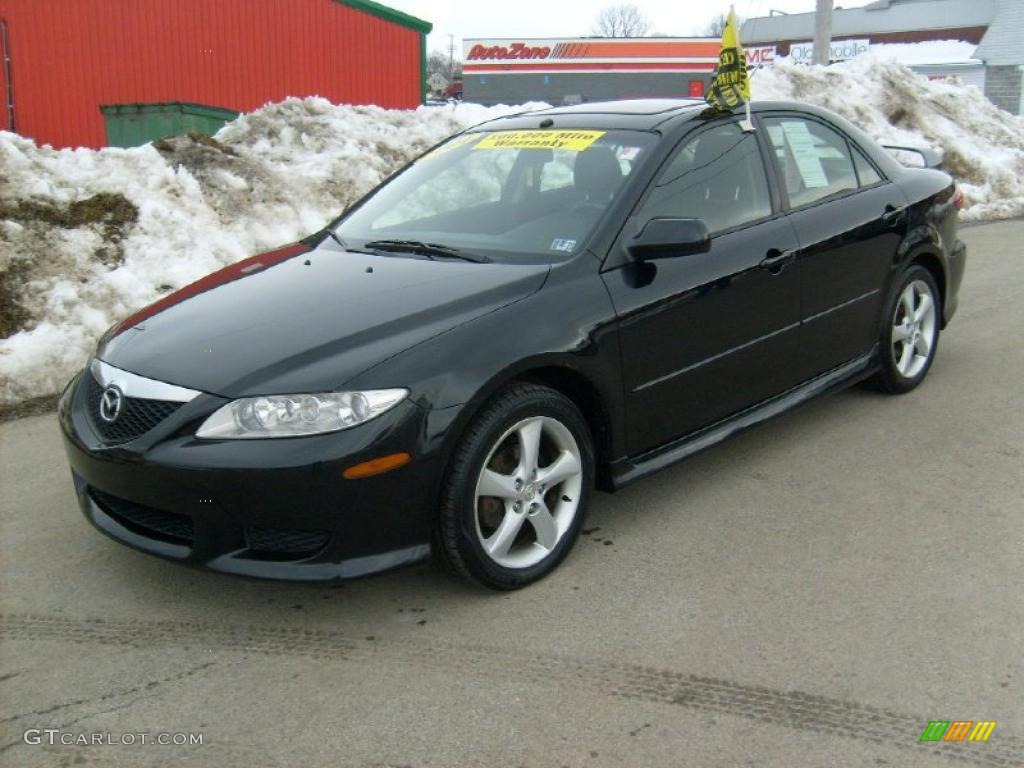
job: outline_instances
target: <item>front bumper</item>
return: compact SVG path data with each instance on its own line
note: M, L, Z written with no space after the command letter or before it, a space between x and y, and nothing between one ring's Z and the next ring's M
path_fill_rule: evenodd
M427 558L438 482L443 462L427 436L428 411L408 400L375 420L350 430L319 436L263 440L199 440L194 437L196 426L226 400L203 394L133 441L111 446L104 443L88 416L85 389L76 378L61 401L59 417L79 503L87 519L102 532L120 542L158 556L222 572L275 579L314 581L349 579L414 563ZM356 480L344 479L344 468L396 451L412 454L412 462L382 475Z

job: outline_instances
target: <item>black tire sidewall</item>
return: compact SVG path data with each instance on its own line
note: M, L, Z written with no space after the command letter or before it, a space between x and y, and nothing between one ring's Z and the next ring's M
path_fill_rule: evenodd
M535 385L519 385L503 393L478 415L464 436L454 455L442 502L441 521L443 542L449 562L465 575L491 588L514 589L527 585L547 575L566 557L578 538L588 510L594 477L594 452L590 431L585 419L573 403L555 390ZM484 550L476 531L476 483L484 462L500 437L519 421L536 416L555 418L571 431L580 451L583 476L579 502L573 522L551 553L544 560L528 568L511 569L494 562Z
M906 270L896 282L887 304L880 337L881 382L886 390L895 393L906 393L916 388L928 374L936 354L941 333L942 301L936 282L930 271L919 265L913 265ZM892 349L893 320L897 305L904 290L910 283L919 280L924 282L929 286L935 306L936 316L936 327L935 336L929 356L921 371L914 378L907 378L900 373L893 358Z

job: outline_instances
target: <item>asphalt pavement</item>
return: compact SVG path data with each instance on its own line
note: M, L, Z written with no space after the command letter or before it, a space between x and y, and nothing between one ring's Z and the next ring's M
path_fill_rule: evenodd
M925 384L911 395L892 398L858 388L820 400L618 493L597 496L582 541L558 571L540 584L513 594L486 593L428 566L334 587L261 582L190 570L119 546L92 529L78 511L53 414L0 423L0 766L468 766L1024 766L1024 410L1021 399L1024 376L1024 221L1011 221L963 229L970 251L959 313L941 338L937 359ZM997 721L987 743L920 743L921 734L931 720ZM136 744L50 745L44 729L117 741L132 733ZM140 734L201 734L202 746L140 744Z

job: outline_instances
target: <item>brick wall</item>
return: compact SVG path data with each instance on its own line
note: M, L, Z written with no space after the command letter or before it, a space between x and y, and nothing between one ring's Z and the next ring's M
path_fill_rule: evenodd
M1024 66L1012 64L1010 65L990 65L986 67L985 94L994 104L1014 114L1022 114L1022 80L1024 80Z

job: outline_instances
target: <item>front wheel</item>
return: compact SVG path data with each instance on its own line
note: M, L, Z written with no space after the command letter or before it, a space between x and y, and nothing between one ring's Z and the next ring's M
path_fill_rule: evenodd
M926 376L936 353L940 330L941 306L938 290L934 279L928 269L914 264L904 274L891 298L880 340L881 352L881 369L871 382L882 391L898 394L908 392L918 386Z
M437 543L448 563L459 573L490 588L508 590L525 586L547 575L564 559L578 537L589 502L594 470L593 444L587 424L576 405L555 390L532 384L517 384L500 394L477 416L456 448L442 494Z

